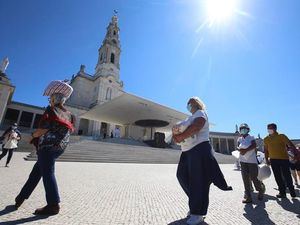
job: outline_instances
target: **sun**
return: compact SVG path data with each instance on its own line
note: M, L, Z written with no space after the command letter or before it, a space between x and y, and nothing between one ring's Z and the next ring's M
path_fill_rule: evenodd
M206 0L206 8L207 18L211 24L218 23L222 23L228 21L234 14L236 10L237 4L236 0Z

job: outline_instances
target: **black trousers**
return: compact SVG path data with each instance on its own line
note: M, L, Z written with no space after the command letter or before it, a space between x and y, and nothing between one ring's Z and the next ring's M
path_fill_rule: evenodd
M280 194L286 194L286 184L288 188L289 188L290 192L295 192L291 175L290 170L289 160L273 159L271 159L270 162L271 162L271 166L276 182L277 183Z
M222 190L226 190L228 186L221 171L217 162L212 153L211 145L207 141L199 144L190 150L182 152L178 166L177 171L177 178L182 188L188 197L189 199L189 206L191 214L200 215L206 215L207 213L209 202L209 194L210 184L213 183Z
M12 157L13 153L13 150L14 152L15 148L14 149L10 149L2 148L2 154L0 156L0 161L4 156L5 158L5 156L8 152L7 162L6 160L6 165L8 165Z

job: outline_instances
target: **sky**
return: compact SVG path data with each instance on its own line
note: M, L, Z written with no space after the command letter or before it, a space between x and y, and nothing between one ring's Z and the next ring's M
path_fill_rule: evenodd
M299 116L300 108L299 93L300 77L300 0L238 0L230 17L216 22L208 19L207 0L68 0L25 0L0 0L0 59L8 55L10 62L6 72L16 89L12 100L40 106L48 105L47 98L42 96L45 86L52 80L70 79L72 75L77 73L81 64L86 65L86 72L94 74L98 56L98 51L106 32L106 28L113 14L114 9L118 10L121 46L120 78L123 82L125 91L187 113L186 106L187 100L192 96L199 96L206 104L210 122L214 124L211 131L234 132L236 124L248 123L254 136L259 134L263 137L267 134L266 125L272 122L277 123L279 132L293 139L300 138L300 121Z

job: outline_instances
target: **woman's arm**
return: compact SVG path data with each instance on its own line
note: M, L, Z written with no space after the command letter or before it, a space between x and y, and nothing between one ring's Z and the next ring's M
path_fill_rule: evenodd
M193 122L183 133L176 135L173 136L174 141L178 143L179 143L188 138L199 132L204 126L206 121L206 119L202 117L197 117Z
M47 133L48 129L43 129L39 128L37 129L32 133L32 137L35 138L36 138L40 137L46 133Z

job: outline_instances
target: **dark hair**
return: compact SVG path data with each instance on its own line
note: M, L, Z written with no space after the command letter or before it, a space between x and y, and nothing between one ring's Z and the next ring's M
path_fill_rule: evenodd
M267 127L271 127L275 129L276 131L277 129L277 125L274 123L270 123L272 124L268 124Z

